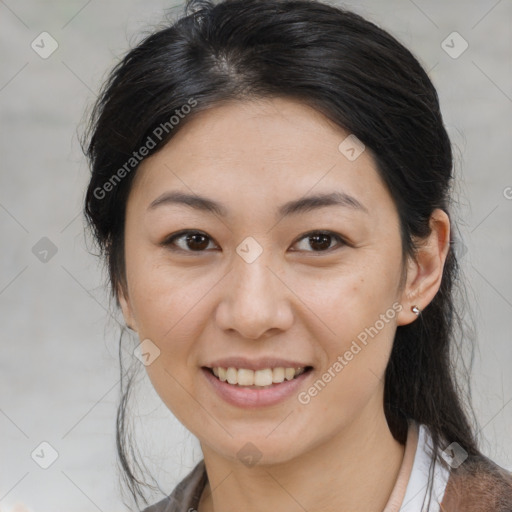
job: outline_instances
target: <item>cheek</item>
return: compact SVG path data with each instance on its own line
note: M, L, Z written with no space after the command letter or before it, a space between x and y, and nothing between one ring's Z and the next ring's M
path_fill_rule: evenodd
M385 320L367 313L351 315L349 311L332 315L332 322L337 336L323 336L323 348L326 358L326 364L317 372L316 379L309 388L305 389L301 399L301 403L309 402L305 407L310 409L313 418L321 418L320 428L333 428L337 425L348 423L365 409L370 402L379 407L384 386L384 376L391 352L396 327L395 320L397 313L393 307L383 311Z
M210 317L205 293L214 285L210 276L190 278L188 274L176 270L172 272L164 267L147 265L131 283L132 301L139 329L140 340L149 339L160 349L159 356L145 369L155 390L165 404L182 423L189 426L201 423L201 408L195 402L191 402L191 396L196 396L195 388L197 384L199 348L194 341L200 338L204 320Z
M317 387L325 394L319 401L319 405L333 403L355 406L368 400L380 384L390 355L396 330L397 316L401 308L394 293L396 286L394 270L381 271L379 265L356 268L355 266L340 275L331 275L324 278L312 277L310 281L304 279L297 288L297 295L304 298L308 309L315 314L310 316L312 320L308 328L314 331L313 337L320 342L324 358L319 377L321 381Z
M194 341L200 337L200 331L203 327L199 319L209 318L205 297L206 291L215 286L211 275L199 275L196 268L187 270L172 268L160 261L139 257L133 253L127 260L127 270L130 298L141 341L148 339L158 347L159 354L152 364L145 368L159 395L162 389L166 388L164 402L170 395L179 401L181 391L180 384L190 387L191 381L190 369L197 357Z
M398 269L393 266L386 266L381 258L362 258L335 269L323 269L306 276L298 274L291 276L291 287L296 295L310 310L316 317L319 323L324 330L323 337L327 334L329 339L346 340L351 337L355 337L366 328L374 325L382 315L388 312L388 321L396 316L392 305L397 299L395 292L398 280Z
M214 284L211 274L198 267L182 268L171 266L164 256L158 255L152 255L149 251L147 255L135 252L131 258L127 258L127 269L131 302L138 326L140 336L151 337L164 341L168 338L181 338L176 334L188 326L192 316L197 317L197 308L205 294Z

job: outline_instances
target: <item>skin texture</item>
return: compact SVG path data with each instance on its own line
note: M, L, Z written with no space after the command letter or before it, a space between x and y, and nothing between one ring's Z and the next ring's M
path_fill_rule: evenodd
M125 321L143 339L150 339L162 352L146 371L163 402L201 443L210 482L201 498L199 511L231 512L237 510L324 511L382 511L395 484L405 448L391 436L383 410L384 375L397 326L418 320L410 308L414 304L423 310L438 291L449 243L450 220L444 211L435 210L431 219L432 235L423 243L415 261L402 262L398 214L390 194L378 174L369 148L351 162L337 147L349 135L312 108L292 99L277 98L255 101L233 102L212 108L191 119L162 150L140 164L128 201L125 229L126 290L118 290ZM293 358L315 367L300 390L306 390L349 348L357 336L390 310L396 313L329 384L306 405L299 402L296 395L277 405L248 411L226 403L212 389L199 368L218 358L232 356ZM334 191L347 192L365 206L367 212L348 207L330 206L282 218L276 214L280 204L309 195ZM230 214L225 217L179 205L163 205L148 211L149 204L164 192L176 190L206 196L223 204ZM175 243L178 253L160 243L184 228L207 234L204 252L193 251L183 237ZM263 252L253 263L246 263L235 250L248 235L257 240ZM334 237L324 252L305 235L318 229L338 233L347 243L342 245ZM241 462L236 453L249 441L262 453L258 463L250 468ZM402 271L407 271L406 284L399 288ZM394 302L402 305L400 313L393 309Z

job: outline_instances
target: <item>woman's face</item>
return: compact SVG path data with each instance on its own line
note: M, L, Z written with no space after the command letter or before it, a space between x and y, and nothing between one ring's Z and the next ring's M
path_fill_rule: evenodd
M149 378L165 404L202 444L224 457L234 460L253 450L264 463L292 460L358 422L363 427L383 411L383 378L397 326L416 319L399 284L402 270L399 218L391 197L378 175L370 152L355 145L349 135L311 108L290 99L274 99L262 101L234 102L205 111L185 125L165 147L140 165L128 200L125 230L125 249L127 290L120 300L126 320L144 342ZM267 387L240 386L255 377L258 385L281 380L283 372L275 367L312 367L297 378ZM238 384L223 382L206 368L231 366L245 371L228 370L229 380ZM171 198L176 193L189 196L188 204ZM311 197L333 195L330 200L309 201Z

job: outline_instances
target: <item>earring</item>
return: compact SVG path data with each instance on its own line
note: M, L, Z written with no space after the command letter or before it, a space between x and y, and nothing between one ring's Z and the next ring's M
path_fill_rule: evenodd
M420 315L421 311L416 305L414 305L411 307L411 311L417 315L418 316Z

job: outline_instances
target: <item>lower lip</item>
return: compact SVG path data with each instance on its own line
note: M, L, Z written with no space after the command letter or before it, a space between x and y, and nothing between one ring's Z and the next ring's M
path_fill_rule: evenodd
M213 375L210 370L203 367L201 370L204 375L215 391L228 403L235 406L245 408L255 408L274 405L285 400L291 396L297 393L299 388L312 372L312 370L306 371L299 376L291 380L276 384L268 388L257 389L234 385L222 381Z

